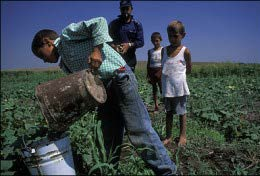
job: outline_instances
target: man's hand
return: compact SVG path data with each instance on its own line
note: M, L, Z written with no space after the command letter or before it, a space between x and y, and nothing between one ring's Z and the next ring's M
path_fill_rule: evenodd
M95 47L94 48L92 52L88 58L88 63L90 68L92 72L96 72L102 63L102 56L101 51L100 51L103 46L104 45L99 45Z
M123 54L122 46L120 45L116 45L116 46L115 50L119 53Z
M121 46L120 51L120 53L125 54L128 50L130 47L129 43L123 43L119 46Z

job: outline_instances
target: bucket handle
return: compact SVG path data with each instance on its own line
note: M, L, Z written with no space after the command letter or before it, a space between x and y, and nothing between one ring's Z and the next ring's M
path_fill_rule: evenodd
M25 150L30 153L33 154L35 153L35 149L27 146L24 139L24 135L22 135L22 139L24 147L23 150Z
M86 71L89 72L90 72L94 75L98 75L98 70L90 69L92 68L87 68Z

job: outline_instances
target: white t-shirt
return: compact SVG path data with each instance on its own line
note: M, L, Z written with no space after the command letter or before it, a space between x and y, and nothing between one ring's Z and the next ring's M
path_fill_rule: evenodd
M164 48L164 51L162 61L162 96L165 97L178 97L186 95L190 95L190 94L186 79L186 63L184 57L184 53L186 48L187 47L183 46L179 53L174 57L168 57L167 54L167 47Z

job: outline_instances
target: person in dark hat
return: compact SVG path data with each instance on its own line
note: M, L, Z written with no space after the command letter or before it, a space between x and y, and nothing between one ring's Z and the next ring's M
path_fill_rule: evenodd
M113 20L109 25L109 33L111 37L114 41L110 43L113 48L121 54L121 55L132 70L134 72L137 61L135 52L137 48L140 48L144 46L144 42L143 29L142 24L137 20L133 18L132 14L133 8L132 4L130 0L121 0L120 3L120 9L121 15L119 15L117 19Z

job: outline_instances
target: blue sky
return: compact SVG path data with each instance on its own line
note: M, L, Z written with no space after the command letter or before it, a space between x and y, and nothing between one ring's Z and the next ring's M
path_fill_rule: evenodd
M133 16L143 24L144 31L145 46L137 50L137 56L139 60L147 60L147 50L153 47L150 41L150 35L156 31L161 32L163 39L162 46L169 45L166 31L167 25L173 20L177 19L183 22L186 28L186 36L182 42L190 49L192 56L192 61L197 62L231 62L260 63L260 2L254 1L174 1L133 1ZM34 1L1 1L1 69L28 68L56 66L58 64L47 64L36 58L31 51L31 42L35 33L44 28L54 29L59 33L64 27L73 22L77 22L99 16L103 16L110 22L119 15L119 1Z

